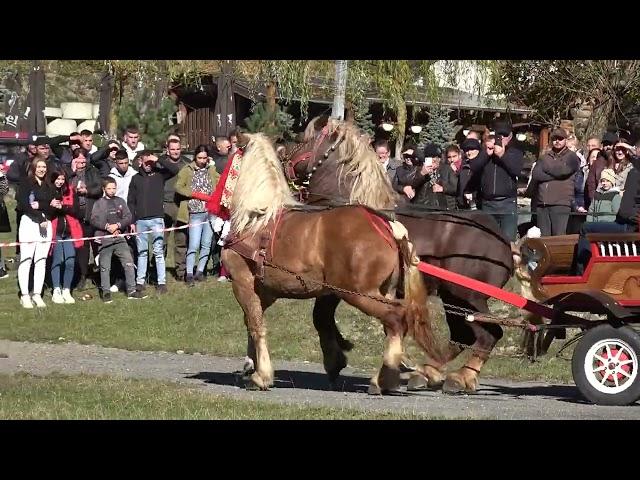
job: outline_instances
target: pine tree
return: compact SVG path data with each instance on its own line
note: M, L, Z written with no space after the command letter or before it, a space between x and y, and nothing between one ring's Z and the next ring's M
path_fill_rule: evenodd
M433 143L443 150L453 142L456 133L455 126L456 121L449 121L451 111L449 108L439 105L430 107L428 111L429 115L429 121L420 134L419 139L421 147L428 143Z
M365 101L355 104L354 113L354 118L355 122L362 131L366 133L372 138L375 134L375 126L372 120L372 115L369 111L369 104Z
M294 134L292 128L295 121L294 117L287 113L280 105L276 105L276 109L272 115L267 111L265 103L256 103L252 109L252 115L245 119L245 123L249 132L254 133L261 132L268 136L278 140L289 140L293 138Z
M177 109L174 102L168 98L164 98L157 109L152 107L151 93L143 88L138 94L134 100L130 101L124 100L117 110L118 124L121 130L131 125L135 125L139 128L142 140L146 148L151 149L157 149L162 148L168 134L174 130L171 119Z

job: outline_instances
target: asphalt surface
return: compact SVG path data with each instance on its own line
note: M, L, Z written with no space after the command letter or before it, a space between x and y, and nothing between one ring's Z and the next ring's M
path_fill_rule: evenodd
M68 375L82 374L119 376L127 378L152 379L180 383L214 394L220 394L240 399L376 411L404 412L432 418L463 419L617 419L621 420L640 419L640 404L626 407L611 407L591 405L582 400L575 386L530 382L516 382L494 379L481 379L479 391L473 395L452 396L437 392L410 392L403 395L385 396L371 396L367 394L368 376L349 368L345 369L340 380L342 391L331 391L321 364L280 361L274 361L276 379L275 388L265 392L247 391L243 386L239 373L243 363L242 358L228 358L194 354L130 351L91 345L67 344L42 344L0 340L0 353L8 354L8 358L0 358L0 373L11 374L22 372L38 375L46 375L55 372Z

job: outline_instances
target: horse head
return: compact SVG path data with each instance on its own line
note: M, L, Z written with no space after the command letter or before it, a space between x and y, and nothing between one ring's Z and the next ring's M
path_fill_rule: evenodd
M396 197L386 173L380 166L379 160L370 144L370 139L353 123L323 116L314 118L305 129L302 143L284 145L280 152L280 157L288 180L299 185L305 185L312 202L322 202L327 201L365 205L377 209L393 209L396 202Z

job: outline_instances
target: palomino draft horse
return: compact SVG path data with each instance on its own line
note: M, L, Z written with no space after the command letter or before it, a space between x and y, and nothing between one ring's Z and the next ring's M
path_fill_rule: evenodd
M296 147L285 164L285 170L291 179L308 180L308 203L316 205L337 203L366 205L379 209L394 210L396 198L386 174L379 167L350 154L350 144L359 141L368 144L368 138L362 135L356 127L346 122L328 121L328 117L318 117L311 122L305 131L305 143ZM396 208L396 219L406 227L420 260L502 288L513 272L513 261L510 243L501 234L493 218L479 211L436 214L406 207ZM465 321L465 317L449 309L444 309L452 340L445 354L443 364L429 363L417 368L422 375L413 375L409 382L408 389L441 388L447 392L474 391L477 387L478 375L490 352L503 334L499 325ZM430 287L437 292L444 303L488 314L487 297L475 291L427 277ZM464 366L444 377L442 373L444 365L458 356L464 349L459 344L473 346L473 353ZM326 297L315 306L323 309L323 314L332 318L340 299Z
M382 369L371 379L370 393L381 393L395 389L399 386L403 336L408 332L429 356L440 358L433 339L426 308L426 288L416 267L406 238L397 243L381 219L364 207L349 206L310 212L300 210L293 198L272 145L263 134L247 135L248 142L232 200L231 234L222 253L222 260L233 278L233 292L243 311L249 338L248 354L253 361L255 370L251 375L249 386L266 389L273 385L274 374L267 346L264 311L279 298L338 298L379 319L385 328L386 336ZM317 304L314 313L314 324L319 334L326 372L333 384L347 363L344 351L351 347L339 334L333 318L319 315ZM395 300L395 289L401 279L404 283L405 301ZM329 286L343 290L333 291Z

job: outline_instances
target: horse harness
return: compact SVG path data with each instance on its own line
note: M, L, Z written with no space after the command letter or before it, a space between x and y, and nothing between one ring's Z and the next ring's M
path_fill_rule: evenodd
M344 205L315 207L302 206L280 211L275 218L270 220L264 227L254 234L250 232L239 236L231 231L227 237L224 247L234 251L244 258L256 264L255 276L260 282L264 282L264 266L269 266L293 275L306 287L304 279L299 275L283 267L278 266L272 263L275 237L283 217L291 211L311 212L316 211L328 210ZM386 215L364 206L359 206L365 216L373 228L393 250L398 248L388 223L389 219Z
M277 229L283 217L288 211L282 210L277 214L275 220L271 219L264 227L254 234L249 232L239 236L232 232L227 236L224 247L234 251L244 258L253 261L256 266L256 271L255 276L260 282L264 281L264 270L265 262L269 263L273 256L273 243Z
M317 136L313 142L313 146L310 151L305 148L309 142L302 144L292 152L290 159L285 161L285 173L290 181L294 181L299 180L294 169L300 162L306 161L310 161L307 167L306 176L302 181L309 181L314 173L337 147L344 137L339 136L335 143L328 148L319 160L315 162L319 148L328 136L328 128L326 125L321 131L320 135Z

